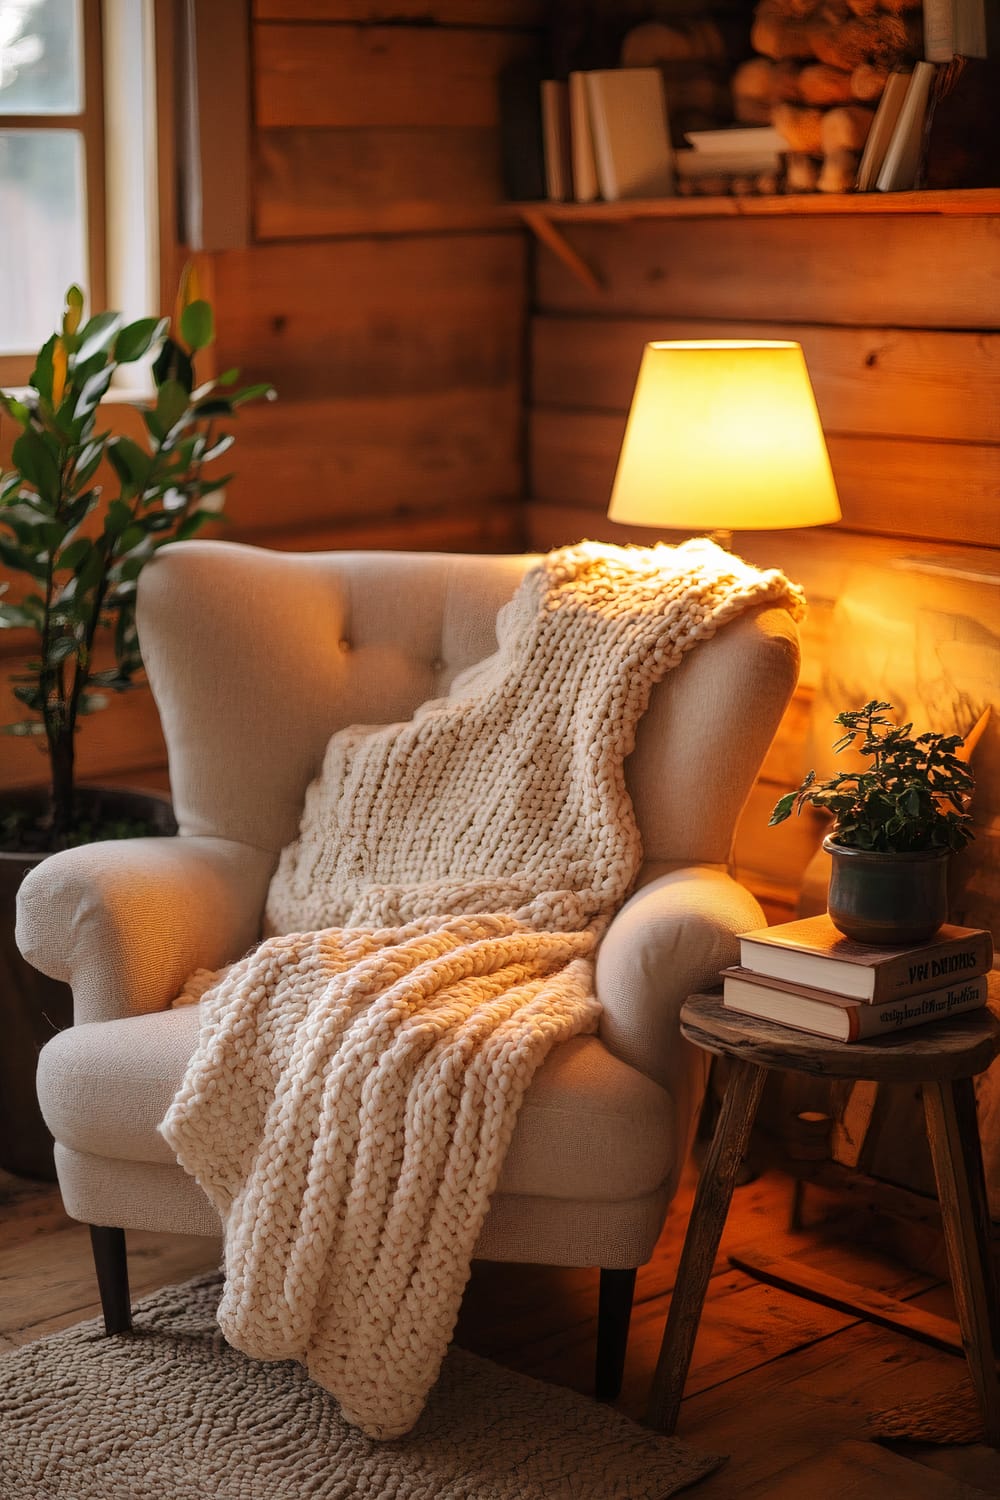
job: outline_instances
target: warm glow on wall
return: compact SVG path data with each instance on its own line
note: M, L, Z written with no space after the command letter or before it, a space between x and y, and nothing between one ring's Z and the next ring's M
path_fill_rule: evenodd
M793 342L734 341L654 342L645 347L620 456L608 513L612 521L664 529L733 531L808 526L836 521L841 514L827 450L801 346Z

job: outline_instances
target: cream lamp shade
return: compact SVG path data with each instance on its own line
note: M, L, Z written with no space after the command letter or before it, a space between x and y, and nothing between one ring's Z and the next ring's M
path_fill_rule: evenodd
M801 346L794 342L720 341L649 342L644 349L607 514L616 522L667 529L735 531L810 526L838 520L841 511L813 392Z

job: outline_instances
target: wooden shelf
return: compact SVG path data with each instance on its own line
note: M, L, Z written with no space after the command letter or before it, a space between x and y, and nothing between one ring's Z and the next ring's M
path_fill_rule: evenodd
M627 221L633 219L688 217L736 217L889 214L984 216L1000 214L1000 187L992 188L908 191L910 192L706 197L680 197L583 203L540 201L511 205L528 222L540 216L553 223L594 223Z
M655 219L795 217L877 215L925 215L963 217L982 217L1000 214L1000 187L994 188L912 191L908 192L697 197L603 201L587 203L540 201L509 204L509 208L590 290L601 291L600 279L564 236L563 227L574 224L612 224Z

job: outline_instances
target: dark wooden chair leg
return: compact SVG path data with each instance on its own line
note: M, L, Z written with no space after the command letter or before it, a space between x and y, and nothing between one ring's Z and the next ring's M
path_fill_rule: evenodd
M595 1375L595 1392L597 1399L610 1401L617 1397L621 1389L636 1274L634 1269L602 1269L600 1273L599 1305Z
M132 1325L125 1233L123 1229L91 1225L90 1231L93 1254L105 1325L106 1333L110 1335L131 1331Z

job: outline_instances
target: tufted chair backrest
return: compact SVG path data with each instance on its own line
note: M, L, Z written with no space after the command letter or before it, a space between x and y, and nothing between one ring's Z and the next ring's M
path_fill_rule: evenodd
M423 701L445 694L457 673L494 651L496 612L513 594L532 557L378 552L289 554L218 542L187 542L162 550L140 577L138 621L144 661L165 728L175 809L182 834L223 836L276 853L295 836L307 786L318 772L329 735L349 724L406 720ZM785 610L763 606L724 626L714 638L696 646L656 689L626 770L649 865L729 861L734 826L797 678L798 655L796 629Z

